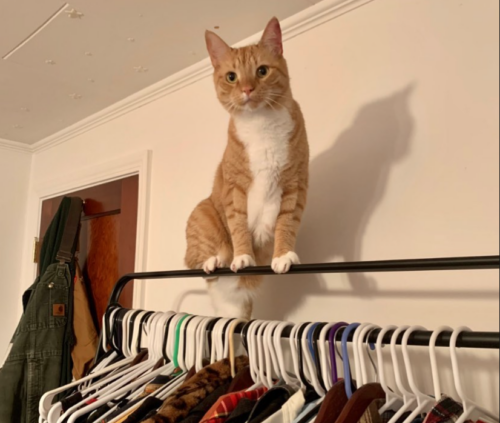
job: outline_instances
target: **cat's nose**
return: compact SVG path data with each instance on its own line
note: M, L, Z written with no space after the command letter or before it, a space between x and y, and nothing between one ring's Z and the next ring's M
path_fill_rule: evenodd
M250 86L246 86L242 87L242 92L246 94L247 96L251 96L250 95L255 89L254 87Z

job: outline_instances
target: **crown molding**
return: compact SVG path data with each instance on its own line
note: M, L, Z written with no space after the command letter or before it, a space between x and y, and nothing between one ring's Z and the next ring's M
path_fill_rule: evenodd
M39 152L49 149L117 118L208 77L212 74L211 61L207 58L199 62L108 107L34 144L30 149L34 152ZM282 21L283 39L286 41L362 6L375 0L324 0L287 19ZM262 33L262 31L238 43L233 47L239 47L258 42Z
M8 150L26 153L32 153L33 149L32 145L28 145L23 143L2 139L0 139L0 150Z

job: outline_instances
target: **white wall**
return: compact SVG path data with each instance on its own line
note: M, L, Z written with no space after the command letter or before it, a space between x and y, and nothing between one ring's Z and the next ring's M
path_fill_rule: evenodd
M499 254L499 166L498 99L499 87L498 2L470 0L377 0L288 41L285 48L293 79L294 92L305 113L312 151L310 201L297 248L304 262ZM185 221L196 203L209 194L213 175L224 149L227 117L216 100L210 77L203 80L35 156L32 180L36 182L72 175L75 171L129 152L148 149L153 151L147 270L183 268ZM256 310L257 316L265 319L370 321L380 324L420 324L432 329L440 325L468 325L477 330L499 330L498 271L459 271L443 273L335 276L284 277L269 279ZM169 309L176 307L194 313L211 313L203 281L148 282L145 306L150 309ZM472 394L482 403L498 410L498 353L468 353L470 368L465 374ZM30 208L38 203L33 193ZM37 231L33 222L29 236Z
M1 183L0 194L0 270L1 274L0 285L0 307L2 319L2 325L0 325L0 360L4 359L4 353L16 328L21 308L21 300L18 289L22 285L21 276L23 265L22 256L29 183L30 175L31 155L27 153L3 148L0 145L0 179Z

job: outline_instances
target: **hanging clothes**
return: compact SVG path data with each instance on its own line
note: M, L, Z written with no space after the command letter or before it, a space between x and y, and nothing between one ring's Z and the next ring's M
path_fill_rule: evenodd
M89 297L86 290L85 281L78 260L75 260L74 297L74 307L73 326L75 337L75 344L71 353L73 364L73 377L77 380L81 379L88 371L96 354L99 338L91 313L90 308Z
M229 360L226 359L206 367L184 383L176 392L176 393L167 399L157 414L144 422L147 423L153 423L157 422L166 423L178 422L187 417L190 412L206 398L209 394L222 385L231 380L231 368ZM249 365L248 357L242 357L236 358L236 371L239 372Z
M0 422L38 423L38 407L41 396L48 391L71 382L71 351L74 341L72 324L73 320L73 283L74 271L73 260L79 228L83 201L78 198L64 198L44 237L41 253L41 273L34 283L23 295L23 306L24 312L11 342L10 352L0 372Z

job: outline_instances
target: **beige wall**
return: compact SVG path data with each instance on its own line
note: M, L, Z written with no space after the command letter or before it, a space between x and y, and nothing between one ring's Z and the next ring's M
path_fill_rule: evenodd
M377 0L292 39L284 45L293 78L294 92L303 108L308 125L312 153L310 201L297 249L305 262L499 254L499 167L498 98L499 88L498 1L488 0ZM211 79L207 78L34 157L33 182L71 176L76 171L124 153L149 149L153 152L151 180L147 264L149 270L183 268L184 226L191 209L210 192L212 177L224 149L227 117L215 99ZM420 324L432 329L440 325L468 325L477 330L499 330L498 274L497 270L441 273L335 276L284 277L269 279L256 310L257 316L265 319L369 321L380 324ZM211 313L203 281L148 282L145 307L164 310L178 307L193 313ZM464 373L472 394L483 404L498 410L498 353L473 353L467 353L471 370ZM450 375L446 354L442 361L447 380ZM27 241L36 231L33 215ZM38 205L34 192L29 207Z
M0 147L0 178L1 182L0 193L0 270L1 274L0 285L0 314L2 321L0 328L0 364L4 357L4 353L17 325L21 308L21 299L19 293L22 269L27 264L22 262L22 256L29 183L30 175L31 158L30 154Z

